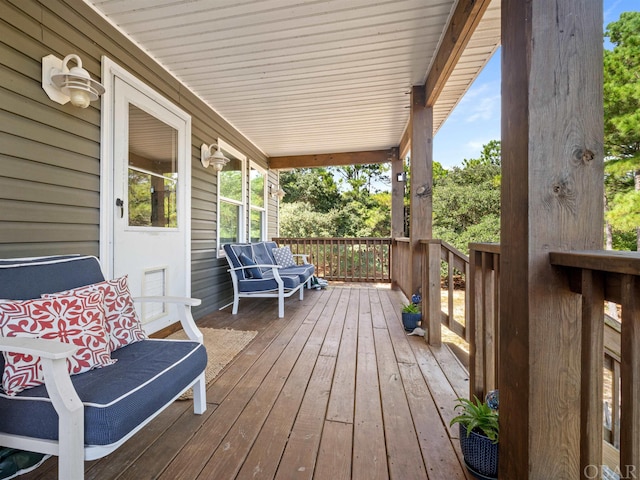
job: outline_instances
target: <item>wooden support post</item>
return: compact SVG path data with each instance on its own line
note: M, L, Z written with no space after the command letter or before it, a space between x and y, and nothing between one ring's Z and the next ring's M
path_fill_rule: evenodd
M391 237L394 239L405 236L404 223L405 225L404 198L406 183L397 181L398 175L404 173L404 159L397 156L391 163L391 175L392 193L391 204ZM392 244L392 273L391 278L393 287L396 288L399 279L398 258L398 252L396 247ZM396 153L399 150L395 149Z
M427 273L427 277L426 292L423 298L427 298L427 306L428 344L436 346L441 345L441 332L442 316L440 276L441 256L441 242L433 242L425 246L427 253L426 257L424 261ZM425 313L423 307L423 319ZM451 315L453 310L449 310Z
M412 129L411 144L410 182L410 236L412 263L411 268L412 272L411 293L415 293L421 285L421 271L422 265L420 239L432 239L432 190L433 124L433 109L425 106L425 89L421 86L413 86L411 96L411 125ZM429 294L423 289L423 297ZM423 318L427 312L423 312Z
M523 479L580 478L580 298L571 292L562 274L550 265L548 250L601 249L603 240L603 202L602 3L579 0L502 0L502 154L500 324L500 463L499 479Z

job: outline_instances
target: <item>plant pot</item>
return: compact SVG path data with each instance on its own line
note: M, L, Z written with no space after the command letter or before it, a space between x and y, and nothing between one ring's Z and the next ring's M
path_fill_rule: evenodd
M482 480L489 479L497 479L498 469L498 443L494 444L489 438L485 436L472 431L467 438L467 428L463 424L459 424L459 436L461 448L467 468L474 477Z
M420 325L417 325L421 322L422 314L420 313L412 313L402 312L402 320L405 331L412 331Z

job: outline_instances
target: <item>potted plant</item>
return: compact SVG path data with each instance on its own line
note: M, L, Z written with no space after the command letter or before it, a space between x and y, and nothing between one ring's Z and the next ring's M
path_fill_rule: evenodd
M474 477L481 479L497 479L498 467L498 442L499 438L498 411L494 410L486 403L481 402L478 398L474 396L475 402L465 398L458 398L455 409L462 412L451 420L450 425L459 424L459 437L462 451L467 468Z
M422 317L421 309L420 305L414 303L410 303L403 306L402 311L402 320L405 331L413 331L418 325L421 321Z

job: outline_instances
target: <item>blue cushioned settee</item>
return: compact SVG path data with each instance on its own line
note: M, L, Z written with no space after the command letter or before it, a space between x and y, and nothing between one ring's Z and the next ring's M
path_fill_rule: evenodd
M302 254L292 255L287 247L279 249L275 242L265 241L266 242L224 244L223 248L230 267L229 271L231 275L234 291L234 299L232 313L237 314L240 297L273 297L278 298L278 315L281 319L284 315L284 299L289 297L298 292L301 301L304 294L304 286L310 287L311 278L315 271L315 267L308 262L307 256ZM301 264L295 263L292 257L300 257Z
M194 389L194 412L201 415L206 409L204 372L207 362L206 350L202 344L202 337L193 320L189 307L200 304L198 299L171 297L150 297L136 300L172 303L179 309L182 326L191 340L142 339L109 353L116 363L75 375L68 375L67 360L78 349L75 345L52 340L8 336L0 337L0 350L40 356L45 383L10 396L0 389L0 445L59 456L59 479L75 480L84 478L84 461L103 457L119 447L189 388ZM104 278L98 259L88 256L58 256L23 259L0 260L0 299L20 300L37 299L44 294L53 293L102 282ZM5 358L1 356L0 367L4 370Z

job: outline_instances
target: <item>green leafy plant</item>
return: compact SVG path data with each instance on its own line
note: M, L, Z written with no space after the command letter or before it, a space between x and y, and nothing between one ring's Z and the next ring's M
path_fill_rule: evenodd
M450 425L451 426L457 423L464 425L467 431L468 437L472 431L482 434L487 437L494 443L498 443L499 431L498 416L498 412L491 409L487 404L482 402L474 395L475 402L465 398L458 398L455 410L461 409L462 413L451 420Z
M404 305L402 309L402 313L411 313L415 314L417 313L421 313L421 309L419 305L414 303L410 303L405 305Z

